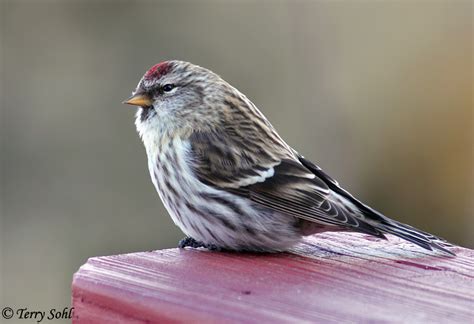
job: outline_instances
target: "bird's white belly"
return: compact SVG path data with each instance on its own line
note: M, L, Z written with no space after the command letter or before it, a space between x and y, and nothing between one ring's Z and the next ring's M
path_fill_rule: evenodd
M206 185L198 179L189 165L190 153L190 144L177 138L161 146L160 151L147 148L149 170L152 181L164 205L175 223L186 235L204 243L232 249L273 250L283 250L294 244L301 238L294 225L294 218L279 214L258 206L246 198Z

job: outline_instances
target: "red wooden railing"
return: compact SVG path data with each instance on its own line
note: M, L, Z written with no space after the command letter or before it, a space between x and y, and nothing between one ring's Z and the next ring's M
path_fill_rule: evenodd
M393 237L387 242L357 234L337 233L325 233L311 237L288 253L272 254L225 253L191 249L182 250L174 249L92 258L87 261L74 276L73 289L74 323L93 323L232 322L341 322L474 323L474 251L459 247L451 249L458 254L453 258L426 251Z

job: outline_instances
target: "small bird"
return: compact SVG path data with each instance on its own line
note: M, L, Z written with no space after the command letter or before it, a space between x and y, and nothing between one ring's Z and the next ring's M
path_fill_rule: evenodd
M210 70L184 61L170 60L154 65L142 77L131 97L123 103L138 106L135 124L146 150L151 179L164 205L175 223L188 236L179 242L179 247L205 247L216 250L253 251L273 252L286 250L297 243L305 236L327 231L351 231L368 234L386 240L385 234L392 234L428 250L438 250L446 254L455 255L445 247L450 246L445 240L389 218L358 200L342 187L319 167L304 157L286 143L256 106L243 94Z

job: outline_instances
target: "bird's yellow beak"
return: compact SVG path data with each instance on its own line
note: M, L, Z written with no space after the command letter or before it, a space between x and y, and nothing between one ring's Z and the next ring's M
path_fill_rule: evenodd
M135 94L126 100L121 103L126 104L138 106L151 106L153 102L151 98L148 95L144 94Z

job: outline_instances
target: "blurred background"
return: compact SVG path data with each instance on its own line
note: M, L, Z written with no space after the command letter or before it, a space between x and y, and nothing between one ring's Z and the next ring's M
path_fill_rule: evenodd
M121 101L129 96L142 75L151 65L166 59L182 59L210 68L243 92L264 112L288 143L322 167L355 195L389 216L444 237L457 244L474 248L473 167L473 6L471 1L53 1L0 1L1 73L1 221L0 226L2 305L45 309L69 306L72 275L88 257L174 247L183 235L167 215L149 179L144 148L134 130L134 108L122 105Z

